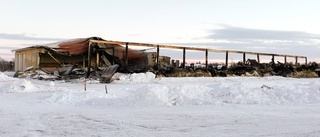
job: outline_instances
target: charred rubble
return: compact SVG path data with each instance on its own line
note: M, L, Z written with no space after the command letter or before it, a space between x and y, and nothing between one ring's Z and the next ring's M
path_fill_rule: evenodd
M258 77L271 76L280 76L284 77L303 78L313 78L318 77L320 76L318 64L314 62L306 65L295 65L291 63L289 63L285 64L280 62L275 63L269 62L271 63L259 63L255 60L251 60L249 59L245 62L247 63L240 62L232 65L228 68L223 67L219 69L220 68L215 68L211 67L211 68L207 70L210 71L213 77L214 76L218 76L222 77L229 76L254 76Z
M228 69L224 66L213 64L209 65L208 69L202 68L196 68L192 67L182 68L171 68L167 70L160 70L157 72L157 76L162 77L222 77L243 76L253 76L255 77L274 76L290 77L297 78L315 78L320 76L320 70L318 64L314 62L307 65L298 65L298 66L291 64L285 64L278 62L277 64L267 63L258 63L254 60L250 60L246 63L241 62L231 65Z
M28 77L49 80L69 80L82 78L98 80L103 83L107 83L111 81L112 76L117 72L124 73L128 73L151 72L155 73L157 77L219 77L242 76L277 76L303 78L319 77L320 73L320 69L317 63L313 62L308 64L300 65L297 62L298 57L303 58L307 61L307 57L297 56L287 56L296 58L296 63L294 64L286 62L287 55L276 55L285 57L285 63L275 62L274 59L275 54L257 53L251 53L257 55L259 61L259 54L272 56L272 61L269 63L258 63L261 62L250 58L244 62L235 63L231 65L217 64L208 64L208 52L226 52L226 64L228 64L228 53L243 53L244 59L247 52L239 51L215 50L196 48L178 47L167 45L161 45L138 43L129 43L132 45L156 48L157 52L147 52L144 50L139 50L128 48L129 42L110 41L104 40L98 37L83 38L43 45L39 45L15 50L15 65L16 77ZM205 51L206 55L206 64L196 63L186 64L185 59L185 50L192 50ZM159 56L160 47L164 48L183 49L183 61L173 60L167 56Z
M277 76L299 78L315 78L320 76L320 69L318 64L314 62L310 63L306 65L295 65L291 63L283 64L285 63L278 62L274 64L272 62L268 63L259 63L255 60L248 59L245 63L241 62L236 63L231 65L227 68L223 65L215 64L209 64L208 69L203 66L197 67L192 64L184 68L176 63L172 64L166 60L161 60L159 65L152 67L146 67L142 69L137 69L129 68L124 65L120 63L103 67L91 68L89 78L99 80L103 83L109 83L113 74L117 72L122 73L132 73L151 72L155 73L157 77L223 77L246 76L262 77L267 76ZM76 65L67 64L62 66L56 71L52 72L48 72L44 70L37 70L33 68L28 68L24 73L20 72L19 71L20 75L25 74L30 74L30 77L39 79L60 80L66 80L77 79L82 78L86 76L87 72L85 68L81 68Z

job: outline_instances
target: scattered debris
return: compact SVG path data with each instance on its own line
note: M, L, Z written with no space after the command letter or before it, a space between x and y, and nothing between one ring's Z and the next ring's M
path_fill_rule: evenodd
M88 79L92 79L100 81L100 83L108 83L112 82L112 76L117 72L124 73L147 72L151 72L155 73L157 77L210 77L245 76L255 77L272 76L278 76L300 78L315 78L320 76L320 69L317 63L310 63L306 65L301 65L297 66L292 64L285 64L278 62L277 64L269 63L258 63L257 61L249 59L246 63L240 62L232 65L228 68L222 65L210 64L206 70L205 65L188 65L184 68L181 67L181 65L177 65L178 60L172 61L172 59L170 63L170 58L165 57L160 60L159 66L149 67L145 69L141 69L133 71L129 71L127 67L116 64L112 65L108 64L105 64L104 67L92 68L90 70L91 72ZM70 64L61 65L61 67L56 69L37 69L33 67L29 67L26 71L22 72L21 71L17 71L14 76L19 78L24 77L28 77L36 79L45 80L69 80L74 79L85 78L87 72L85 68L81 68L76 65ZM270 89L270 87L264 85L260 88L265 88ZM103 62L109 62L108 60Z
M264 89L273 89L273 88L266 85L262 85L261 88Z
M116 71L119 66L120 65L114 64L116 65L113 65L109 67L108 67L103 70L100 79L101 77L100 82L103 83L109 83L112 77Z

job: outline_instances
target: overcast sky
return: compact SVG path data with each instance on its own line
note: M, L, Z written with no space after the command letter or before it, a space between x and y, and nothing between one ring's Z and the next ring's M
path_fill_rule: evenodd
M198 47L206 47L216 49L232 49L246 51L274 53L307 56L310 61L315 61L320 62L320 18L318 17L320 1L316 0L205 0L161 0L157 1L145 0L67 0L53 0L49 1L39 0L1 0L0 17L1 17L0 28L0 57L9 60L14 56L11 50L28 46L55 42L67 39L96 36L109 40L113 40L164 44L169 44ZM199 56L203 57L203 53Z

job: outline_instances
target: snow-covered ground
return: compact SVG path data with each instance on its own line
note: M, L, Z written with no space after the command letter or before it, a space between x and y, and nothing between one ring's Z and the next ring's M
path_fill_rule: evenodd
M0 73L0 136L18 137L23 136L117 136L125 137L132 136L173 136L190 136L194 137L205 136L235 136L266 137L270 136L285 137L320 137L320 79L298 79L278 77L236 77L220 78L216 77L180 78L155 78L153 73L127 75L119 74L114 75L117 80L109 84L101 84L96 81L87 81L85 92L83 80L76 80L68 82L60 81L42 81L31 79L18 79L7 76L12 73Z

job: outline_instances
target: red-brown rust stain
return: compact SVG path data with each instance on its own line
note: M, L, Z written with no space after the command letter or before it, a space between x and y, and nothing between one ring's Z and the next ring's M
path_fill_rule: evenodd
M88 50L89 43L89 39L87 38L85 39L81 39L73 41L72 41L61 43L57 46L60 47L56 50L59 52L67 52L72 55L86 53Z
M56 50L59 52L67 52L71 55L75 55L85 53L89 52L88 51L88 49L90 38L85 38L81 39L70 41L65 42L58 44L58 48ZM129 47L128 52L128 58L129 60L141 58L145 57L147 55L145 55L146 53L142 51L138 50L130 49ZM114 47L116 50L115 56L116 56L119 58L124 59L125 57L126 51L125 47L122 46L117 44L108 44L109 47Z

